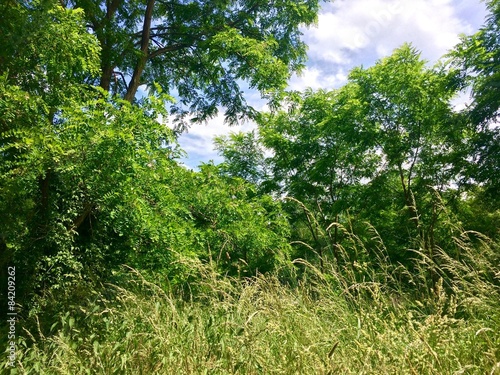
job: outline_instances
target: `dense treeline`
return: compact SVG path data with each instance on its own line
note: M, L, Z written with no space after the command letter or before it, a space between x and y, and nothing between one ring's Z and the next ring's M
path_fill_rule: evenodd
M279 95L290 73L302 67L306 48L300 40L299 25L313 23L318 9L317 1L291 2L184 2L127 1L95 2L37 0L25 2L10 1L2 4L1 99L1 212L0 245L2 249L2 270L9 264L16 264L25 275L18 283L19 296L28 298L52 288L67 290L74 282L107 278L110 271L124 263L150 271L174 272L171 265L178 254L217 262L222 272L246 274L269 270L273 264L288 255L288 225L278 203L269 197L256 194L250 184L220 175L217 167L206 165L198 172L188 172L175 161L182 152L176 144L175 134L167 124L170 111L177 124L186 123L185 114L190 113L191 123L215 116L218 106L225 105L228 122L252 115L254 111L245 103L238 85L245 80L265 96ZM145 86L150 96L135 97L140 84ZM176 93L177 102L167 94L171 90ZM7 275L2 271L2 286Z
M332 343L321 334L326 328L316 321L322 316L336 328L331 318L341 310L352 324L357 316L358 332L345 332L346 341L358 340L362 332L360 316L377 315L370 332L380 329L402 336L410 326L432 352L430 362L418 357L419 349L404 356L414 374L471 368L474 373L494 371L500 359L498 335L476 342L475 352L466 351L475 330L500 328L498 309L499 284L500 156L498 117L500 113L500 1L489 0L487 22L475 35L465 37L438 65L430 66L411 45L404 45L371 67L354 69L343 87L330 91L285 92L288 77L303 67L306 51L298 26L313 24L319 8L318 1L96 1L10 0L0 4L0 216L0 272L2 312L6 307L7 266L16 266L16 305L26 333L18 338L27 350L18 358L23 371L55 373L76 373L91 365L100 373L159 373L180 363L148 353L133 357L149 344L141 338L141 328L156 337L158 326L137 324L144 307L154 311L171 331L161 333L175 342L186 328L214 346L188 366L213 366L214 371L261 373L277 368L276 373L300 373L320 358L297 352L297 348L316 346L312 338L293 346L297 333L286 324L297 324L291 308L295 299L310 328L321 337L321 371L363 371L363 364L353 362L344 368L330 362L335 349L347 356L371 354L367 348ZM258 123L256 131L217 138L216 146L225 161L221 165L205 164L190 172L177 161L183 153L175 139L184 128L215 116L221 106L229 123L250 118ZM272 334L261 340L272 351L250 351L245 336L250 322L258 312L256 334L269 330L286 339L288 354L304 362L272 365L280 355ZM246 103L239 85L245 81L270 101L272 112L259 114ZM452 333L463 328L447 319L470 323L465 341L447 342L449 351L429 332L440 327ZM113 341L123 342L121 362L102 363L115 349L105 346ZM394 371L392 361L374 357L370 372ZM454 108L453 99L471 89L472 103L460 111ZM235 363L223 343L227 334L242 355ZM176 303L186 318L159 307L163 297L174 310ZM150 354L159 364L132 367ZM115 313L133 327L128 331L116 325ZM157 350L169 350L169 341L157 343ZM187 341L183 351L192 354L194 342ZM284 297L283 307L269 300ZM67 367L52 358L68 358ZM390 353L393 349L383 346L380 353ZM76 352L64 351L75 344Z
M260 116L258 133L236 134L217 140L217 147L226 160L222 167L226 174L245 178L258 184L260 191L278 196L289 196L303 203L304 207L291 200L285 206L294 229L293 237L310 245L319 257L330 256L338 259L337 248L344 242L337 226L358 226L367 221L377 229L388 247L391 259L409 265L414 257L407 249L416 249L433 259L433 250L437 247L445 249L453 256L457 255L450 240L453 236L442 223L450 220L498 239L498 203L495 195L498 188L498 130L495 114L479 118L475 116L483 94L476 88L474 104L462 111L455 111L452 101L471 79L456 66L459 47L451 55L447 65L428 67L411 46L405 45L369 69L357 68L350 73L348 84L332 92L320 91L292 92L286 99L286 109ZM487 221L470 215L480 208ZM316 225L329 229L323 235L318 235ZM303 256L311 252L305 248L298 252ZM263 157L266 149L271 151L272 157ZM484 90L497 90L493 85Z
M410 45L403 46L368 69L356 68L349 75L348 83L339 89L328 92L324 90L288 93L283 110L262 114L258 121L258 132L233 134L216 140L216 145L225 162L221 167L226 175L240 177L257 184L259 191L281 197L292 197L283 204L293 228L292 239L303 244L296 247L296 256L340 261L338 248L344 245L345 238L339 230L339 226L350 227L367 242L370 238L365 222L375 227L387 246L391 260L412 267L416 250L436 264L435 249L444 249L450 256L459 257L459 252L452 240L455 235L446 224L451 222L484 234L498 242L499 141L497 88L493 75L487 85L483 65L492 63L491 54L498 52L489 34L498 21L493 14L484 29L472 37L467 37L435 67L430 67ZM463 110L455 110L452 100L470 86L473 90L473 102ZM355 261L358 254L352 253L348 261ZM477 61L478 66L470 67L470 60ZM490 3L493 12L498 10Z

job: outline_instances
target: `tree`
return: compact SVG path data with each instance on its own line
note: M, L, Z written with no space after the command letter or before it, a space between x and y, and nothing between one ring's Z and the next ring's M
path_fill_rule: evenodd
M268 177L266 171L264 150L256 136L256 132L252 131L247 133L232 133L228 136L224 136L216 137L214 141L215 148L224 159L224 163L221 165L221 169L230 176L242 178L256 185L264 182Z
M0 56L0 152L2 160L0 167L0 211L3 218L0 225L0 246L2 250L2 271L14 259L20 259L25 264L62 249L68 251L68 224L87 211L84 206L77 207L79 212L74 212L81 199L72 199L72 211L67 213L63 207L60 217L54 218L59 203L58 198L65 187L58 178L68 171L67 160L73 160L79 149L72 149L76 142L64 143L63 138L75 128L65 126L62 114L63 108L80 108L81 104L97 95L82 83L82 78L97 74L99 65L99 47L96 39L87 33L81 10L69 11L55 5L50 1L37 1L29 4L2 3L0 12L8 18L1 23L2 45ZM69 190L64 193L67 199L73 195L79 198L79 191ZM27 278L34 277L33 268L26 268ZM23 285L19 284L19 291L22 295ZM59 243L61 247L55 248L54 243Z
M352 85L347 85L341 89L330 92L309 90L304 93L291 92L286 99L286 109L273 113L263 114L259 120L259 132L262 145L268 150L270 155L264 163L268 170L272 181L261 184L279 196L287 196L292 199L286 204L294 231L293 238L311 244L322 262L327 253L332 252L338 259L337 248L341 241L341 235L336 228L327 234L327 238L320 233L320 227L326 228L333 222L341 222L362 185L361 180L372 177L378 156L373 151L374 144L369 134L360 126L363 110L356 98L356 88ZM241 168L241 164L225 159L233 168ZM237 147L234 143L230 148Z
M429 191L429 187L440 193L446 191L455 180L455 171L453 155L454 140L463 132L462 124L452 109L450 102L459 89L453 83L453 77L441 68L427 68L419 53L409 45L404 45L387 58L380 60L374 67L366 69L356 68L349 76L350 80L359 86L359 100L369 108L364 121L366 125L374 129L376 142L386 164L380 168L388 173L396 173L399 179L403 201L409 213L409 218L414 224L423 247L431 252L434 245L433 229L437 218L437 212L432 206L424 205L429 199L425 198Z
M102 50L100 78L97 82L105 90L114 92L130 102L134 101L138 90L142 84L152 89L154 83L159 84L165 92L175 94L180 102L172 107L172 111L181 117L189 113L194 121L203 121L216 115L219 106L226 107L225 118L230 124L255 113L247 104L240 88L241 81L248 81L249 86L268 98L285 87L291 72L299 71L302 67L306 56L306 47L300 38L301 34L299 26L312 24L316 19L320 0L303 0L299 1L283 0L270 1L202 0L191 1L177 0L101 0L97 1L81 0L62 0L67 7L83 9L90 29L99 41Z
M317 92L307 91L303 94L292 93L289 98L289 110L263 116L259 123L259 128L263 144L272 151L273 155L269 160L275 177L284 189L281 193L287 193L299 199L307 202L311 201L315 204L326 205L326 211L331 211L335 205L344 199L340 196L349 190L342 188L356 185L364 178L369 178L373 173L374 162L377 157L372 153L374 144L370 142L370 136L360 125L362 109L355 95L355 88L350 84L336 91L330 92L319 91Z
M325 248L334 249L343 241L339 233L318 233L318 227L338 228L332 222L356 226L355 221L367 220L380 229L391 246L391 255L402 262L406 257L409 238L419 238L414 245L430 253L436 244L435 227L440 218L439 202L436 193L450 192L460 170L455 167L456 147L464 131L464 124L459 115L453 112L450 101L458 91L455 77L440 66L430 69L411 45L404 45L369 69L357 68L350 73L348 83L342 88L329 92L321 91L289 94L285 110L263 115L259 121L259 134L264 146L270 150L271 157L267 160L278 194L291 196L304 204L303 209L296 205L290 211L295 234L312 243L320 256Z
M494 120L498 117L500 106L500 72L499 68L500 62L500 2L497 0L489 0L487 3L487 8L490 13L487 17L485 25L475 34L468 36L462 36L461 41L454 49L449 56L453 58L452 67L461 69L459 72L466 85L470 85L472 89L473 101L470 114L472 119L475 123L482 123L487 121Z
M200 259L213 262L221 272L237 275L250 276L258 272L262 273L273 269L289 256L290 248L288 242L289 224L279 202L273 199L269 195L257 194L256 187L250 183L238 177L227 177L221 167L210 164L202 164L200 172L193 173L184 180L184 187L177 192L182 198L185 206L189 208L197 232L196 239L191 247L197 251Z
M82 9L65 8L51 0L0 4L8 18L0 26L4 48L0 48L0 189L0 264L2 281L8 264L15 264L25 276L16 285L18 303L27 303L34 294L42 294L48 290L57 290L62 297L80 283L108 280L121 264L136 266L147 274L172 271L177 255L196 257L207 262L211 259L206 252L227 252L227 257L217 262L221 272L249 274L270 269L286 256L288 246L285 239L288 227L279 205L269 197L259 196L243 180L220 177L220 170L207 167L200 173L188 172L175 161L179 154L173 131L164 123L169 115L164 104L174 100L156 84L152 94L133 103L92 84L96 82L102 72L98 36L88 32Z
M470 135L465 141L468 148L465 152L466 156L463 164L467 167L465 182L474 184L479 183L484 184L487 195L494 196L500 187L500 129L498 125L498 120L500 113L500 2L496 0L491 0L486 3L489 13L485 25L476 33L470 36L463 36L460 42L449 55L451 59L450 68L455 70L463 88L470 88L472 93L472 104L462 113L468 123Z

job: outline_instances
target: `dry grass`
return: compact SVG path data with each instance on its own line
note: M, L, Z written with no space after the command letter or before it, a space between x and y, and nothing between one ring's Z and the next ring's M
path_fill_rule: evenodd
M60 314L51 332L24 332L24 339L33 343L22 347L17 366L18 374L306 374L500 374L500 271L496 246L478 235L474 241L465 234L455 240L462 251L459 260L451 258L441 251L435 268L441 279L431 291L426 288L428 265L422 253L421 272L413 274L409 284L399 285L397 279L405 270L395 266L378 267L378 274L368 265L364 265L364 281L359 282L359 265L344 266L340 272L335 264L327 264L324 272L302 260L295 261L303 271L300 277L294 274L294 267L268 275L242 280L219 277L210 267L191 261L190 267L198 271L197 293L183 295L146 280L137 272L128 270L128 282L107 286ZM382 244L380 261L384 259Z

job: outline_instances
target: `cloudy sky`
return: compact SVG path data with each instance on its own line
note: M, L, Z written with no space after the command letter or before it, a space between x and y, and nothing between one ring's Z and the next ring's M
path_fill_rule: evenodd
M484 3L480 0L338 0L323 4L319 17L317 26L303 30L305 43L309 46L307 67L300 76L293 76L289 83L289 89L302 90L308 87L329 89L342 86L346 81L348 72L355 66L369 67L382 57L390 55L393 50L406 42L410 42L421 52L424 59L434 63L457 43L460 34L472 34L483 24L486 13ZM195 168L202 162L214 161L218 163L222 160L213 149L213 137L233 131L247 131L255 126L249 123L234 127L224 126L222 117L217 117L205 125L194 126L178 140L189 156L181 161L191 168ZM256 94L248 92L247 101L258 109L262 109L264 104Z

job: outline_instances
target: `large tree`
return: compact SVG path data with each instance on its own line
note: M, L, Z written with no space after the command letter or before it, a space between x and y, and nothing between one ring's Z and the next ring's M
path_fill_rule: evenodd
M150 89L155 81L166 91L176 95L180 100L172 109L180 116L189 113L197 120L205 120L217 114L219 106L225 107L225 120L232 122L253 114L253 109L247 105L240 85L245 81L251 89L256 89L264 96L270 98L272 94L284 88L291 72L300 70L306 58L306 46L301 40L300 26L312 24L316 19L320 0L253 0L249 1L233 0L74 0L62 0L64 6L83 9L90 30L98 39L102 49L99 85L104 89L118 94L131 103L136 98L139 87L146 84Z
M265 197L251 200L255 195L243 181L220 178L218 172L207 167L207 175L188 172L173 160L178 154L172 130L164 123L168 115L164 104L173 99L164 93L160 84L155 85L154 94L131 102L94 84L102 80L102 63L105 53L97 32L89 32L85 12L80 8L64 7L52 0L0 3L0 41L0 216L0 281L5 287L7 264L14 264L26 275L17 284L18 302L27 301L22 297L51 287L70 292L69 286L83 280L110 276L110 270L124 263L151 270L168 268L176 252L209 260L212 250L220 255L223 246L225 259L215 262L224 270L252 272L272 267L288 248L279 231L286 231L286 224L279 212L279 206ZM203 188L203 197L194 196ZM6 295L0 289L0 299ZM199 65L200 75L205 67ZM192 79L196 79L193 65Z
M336 233L326 233L328 241L322 241L316 225L326 227L335 221L346 224L347 212L359 219L367 220L379 228L390 246L391 252L400 260L408 257L405 250L411 238L419 240L410 245L431 252L436 243L435 226L441 218L436 192L447 193L458 179L457 174L461 172L455 165L459 146L466 129L460 116L454 112L450 101L459 90L455 76L439 66L430 68L413 47L404 45L387 58L381 59L371 68L356 68L350 73L348 83L342 88L329 92L321 91L289 94L286 108L279 112L262 115L259 121L260 140L271 152L267 162L278 194L293 196L310 209L305 216L301 209L293 211L294 228L298 230L295 234L311 242L320 254L325 246L335 249L341 239ZM233 139L222 152L233 174L245 165L231 157L235 148L243 154L242 144ZM313 220L311 212L319 213Z
M500 0L491 0L486 2L489 14L483 27L475 34L462 37L461 41L450 54L452 68L456 69L464 89L470 89L472 96L472 102L463 112L472 134L466 139L467 143L466 157L463 164L467 165L466 181L473 184L478 183L484 185L486 194L494 197L500 186L500 128L498 124L500 113ZM496 209L499 203L495 203Z

